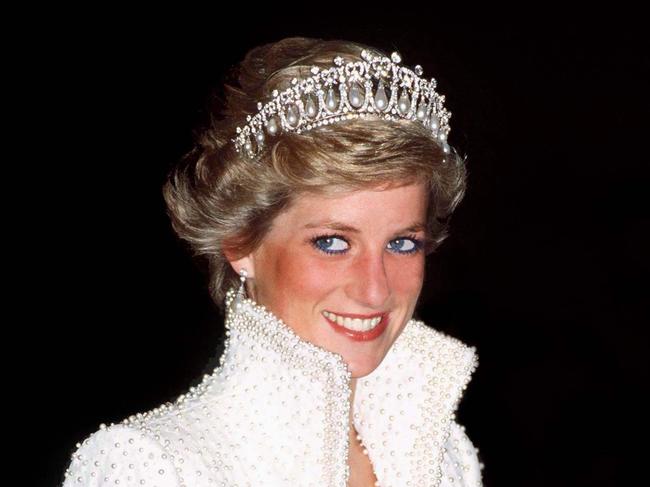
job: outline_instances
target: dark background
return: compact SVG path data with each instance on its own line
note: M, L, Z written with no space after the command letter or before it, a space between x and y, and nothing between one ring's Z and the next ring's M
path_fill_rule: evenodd
M33 72L24 101L21 155L6 164L21 175L5 181L15 207L28 208L15 242L30 252L20 263L22 282L29 296L11 327L22 334L23 361L17 371L22 386L8 398L28 419L18 450L37 458L37 466L25 472L39 485L58 485L76 443L99 427L176 398L216 364L223 336L221 319L209 298L205 276L172 233L160 190L168 170L192 144L192 128L204 120L211 90L222 82L225 71L255 45L297 35L354 40L401 53L405 66L422 65L426 77L435 77L452 113L450 143L468 157L469 191L452 219L452 235L429 261L425 305L419 312L428 323L477 347L480 363L460 405L459 416L483 461L485 486L614 486L644 478L645 424L648 373L647 292L649 233L647 152L649 59L645 34L630 18L601 20L449 24L436 15L392 14L363 24L342 9L342 18L325 23L316 13L300 17L212 17L204 13L165 21L149 16L98 14L36 28L21 37L38 47L20 63Z

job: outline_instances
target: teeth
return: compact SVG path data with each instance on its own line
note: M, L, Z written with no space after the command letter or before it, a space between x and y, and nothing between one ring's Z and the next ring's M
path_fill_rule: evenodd
M339 325L352 330L357 331L367 331L373 329L381 321L381 317L377 317L370 319L362 319L356 318L352 319L348 317L343 317L327 311L324 311L323 314L332 321L336 321Z

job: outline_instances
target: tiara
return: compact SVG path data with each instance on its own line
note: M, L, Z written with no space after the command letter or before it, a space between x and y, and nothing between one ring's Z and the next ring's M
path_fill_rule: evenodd
M446 155L450 150L447 139L450 129L448 122L452 114L443 107L445 96L435 92L437 83L434 77L429 81L421 77L423 70L419 64L412 70L400 65L401 57L398 52L392 52L390 57L373 55L364 48L361 53L362 60L345 63L341 56L334 57L332 68L322 69L316 66L311 67L312 76L304 79L292 78L290 87L283 91L273 90L271 100L265 103L258 102L255 116L248 115L244 126L236 128L236 137L231 139L238 154L243 152L251 159L255 158L264 147L268 135L272 137L285 132L303 133L320 126L355 118L379 117L388 120L406 119L419 121L427 128ZM390 91L387 96L385 84Z

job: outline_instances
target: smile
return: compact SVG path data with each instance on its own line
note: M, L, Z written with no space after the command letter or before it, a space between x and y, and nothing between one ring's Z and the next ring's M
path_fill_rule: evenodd
M388 323L388 313L365 317L362 315L341 315L327 311L323 311L322 314L335 331L344 335L356 341L367 341L372 340L380 336L386 330Z
M338 315L334 313L326 311L323 311L323 315L327 318L335 322L339 325L354 331L367 331L376 327L381 320L381 315L369 319L351 318L347 316Z

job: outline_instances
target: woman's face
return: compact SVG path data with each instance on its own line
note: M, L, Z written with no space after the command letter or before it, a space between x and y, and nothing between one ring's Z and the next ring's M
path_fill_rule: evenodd
M248 289L251 297L281 319L302 338L329 351L340 354L348 365L354 378L363 377L377 368L413 313L423 284L425 256L421 246L425 233L428 193L422 183L382 190L360 190L336 196L304 195L298 197L290 208L276 217L270 231L255 252L231 264L236 271L243 267L248 271ZM366 321L348 322L356 315L362 315Z

